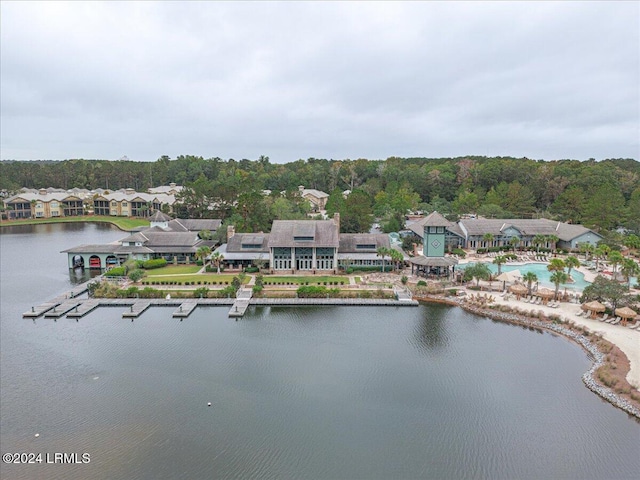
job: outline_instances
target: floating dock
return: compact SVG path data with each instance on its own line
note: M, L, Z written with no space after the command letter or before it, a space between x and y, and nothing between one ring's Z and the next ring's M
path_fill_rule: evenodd
M152 299L147 299L143 300L137 300L131 305L129 310L127 310L122 314L123 318L136 318L139 316L150 307L152 303Z
M172 316L175 318L184 318L188 317L191 313L198 305L197 301L195 300L187 300L182 303L177 310L174 311Z
M199 306L230 305L228 316L237 318L243 317L250 306L307 306L311 305L326 306L418 306L419 302L412 299L409 293L396 292L396 299L346 298L252 298L253 291L249 288L241 288L235 298L170 298L149 299L131 298L121 299L99 298L77 298L88 290L85 284L36 307L31 307L30 311L23 313L24 318L37 318L43 315L47 318L59 318L65 315L69 318L79 319L99 307L122 307L126 309L122 314L123 318L137 318L151 306L172 306L178 308L172 312L173 318L185 319Z
M46 318L52 318L56 319L61 317L79 305L80 305L80 301L76 299L77 300L69 300L56 306L45 313L44 316Z

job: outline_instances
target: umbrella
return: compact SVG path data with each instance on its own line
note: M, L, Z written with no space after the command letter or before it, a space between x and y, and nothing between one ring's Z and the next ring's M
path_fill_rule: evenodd
M506 282L514 282L520 277L519 272L520 271L515 270L517 271L507 272L503 272L494 279L496 280L504 282L503 283L503 289L505 288ZM516 273L519 275L514 275L514 273Z
M604 312L606 309L605 305L597 301L593 301L582 305L582 310L587 310L592 312L592 317L595 317L597 312Z
M622 324L626 326L627 320L628 319L633 318L635 317L637 313L635 311L628 307L627 307L616 308L615 313L616 315L622 318Z
M513 293L519 298L520 296L525 294L528 293L528 288L525 286L520 284L516 284L509 287L509 290Z
M555 296L555 292L554 291L547 288L539 288L536 294L540 297L544 299L546 305L546 301L551 298Z
M541 297L550 298L554 296L555 294L555 292L554 291L547 288L541 288L537 290L537 295Z

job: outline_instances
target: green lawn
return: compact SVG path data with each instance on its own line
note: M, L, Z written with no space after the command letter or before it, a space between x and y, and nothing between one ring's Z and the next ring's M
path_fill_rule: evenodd
M88 222L93 222L110 223L125 231L129 231L138 227L148 227L150 224L148 220L137 218L106 216L95 216L60 217L55 218L37 219L3 220L0 223L0 227L16 225L46 224L57 223Z
M149 277L163 275L169 275L192 274L196 273L203 267L195 265L170 265L161 268L146 270L146 276Z

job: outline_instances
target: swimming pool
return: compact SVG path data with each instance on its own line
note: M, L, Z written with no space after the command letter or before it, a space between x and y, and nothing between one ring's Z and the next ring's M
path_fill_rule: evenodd
M522 265L502 265L501 271L506 272L518 270L523 274L530 271L537 275L539 284L553 288L555 288L554 283L549 279L552 273L547 270L547 263L529 263ZM571 272L571 276L575 282L571 283L563 284L560 286L561 290L565 288L568 290L584 290L590 283L585 280L582 273L572 269ZM498 270L497 265L488 262L489 269L495 274ZM462 264L461 269L464 269L466 266ZM466 265L473 265L470 263Z

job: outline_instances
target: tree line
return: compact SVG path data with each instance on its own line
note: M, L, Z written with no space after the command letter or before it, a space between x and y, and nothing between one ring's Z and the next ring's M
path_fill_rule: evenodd
M61 161L4 161L0 163L0 190L15 191L22 187L37 188L42 187L104 189L134 188L139 191L173 182L187 187L183 193L180 214L196 218L220 218L234 221L241 231L267 231L273 219L306 218L309 206L297 196L298 185L330 193L327 211L340 213L344 232L366 231L375 218L380 219L385 232L401 229L406 211L439 211L452 220L466 214L475 214L493 218L533 218L542 217L583 224L600 231L608 231L620 226L640 232L640 163L634 159L566 160L547 161L508 157L408 158L391 157L384 160L356 159L334 160L310 158L283 164L272 164L266 155L254 160L240 160L181 155L174 159L164 155L154 162L114 161L77 159ZM273 194L264 196L264 190L270 190Z

